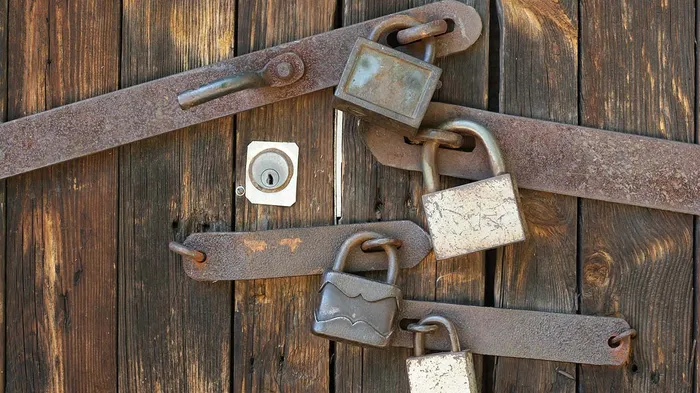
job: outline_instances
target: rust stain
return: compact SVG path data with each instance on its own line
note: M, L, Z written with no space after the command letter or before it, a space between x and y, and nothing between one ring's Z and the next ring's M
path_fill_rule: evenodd
M287 246L289 247L291 252L293 253L295 252L299 245L303 243L303 239L296 237L298 238L285 238L280 240L279 243L280 246Z
M249 252L249 253L253 253L265 251L267 248L267 244L265 241L259 240L253 240L245 239L244 238L243 243Z

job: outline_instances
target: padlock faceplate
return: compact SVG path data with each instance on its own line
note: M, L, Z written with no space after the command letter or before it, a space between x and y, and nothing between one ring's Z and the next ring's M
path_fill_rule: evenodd
M446 393L465 392L474 393L478 391L472 354L468 352L452 352L450 353L438 353L424 356L408 358L406 362L410 389L410 393Z
M312 329L313 333L336 341L341 341L376 347L384 347L388 345L395 328L395 319L402 297L401 291L397 286L371 280L355 275L334 271L328 271L323 275L321 289L320 303L315 314L315 319Z
M408 136L415 135L437 87L442 70L434 65L365 38L358 38L347 63L335 92L334 106L338 109L348 112L366 121L378 124Z
M519 204L519 198L515 184L510 174L504 174L495 177L453 188L423 195L422 202L435 252L436 259L441 260L526 240L526 228Z

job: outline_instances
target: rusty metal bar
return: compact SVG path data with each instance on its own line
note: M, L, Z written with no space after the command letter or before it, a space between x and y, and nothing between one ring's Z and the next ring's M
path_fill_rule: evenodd
M332 266L337 252L344 241L353 234L364 231L375 232L385 236L387 244L399 244L386 239L396 239L401 242L397 252L400 268L410 268L421 262L431 250L431 242L426 232L418 225L410 221L385 222L262 231L258 232L224 233L194 233L175 249L181 256L183 249L186 256L183 260L184 271L192 278L201 281L243 280L320 274ZM386 254L382 250L375 252L363 252L358 246L349 253L347 271L360 271L387 270ZM190 256L207 256L202 262L191 259ZM368 248L373 248L380 243L370 243Z
M509 171L522 188L691 214L700 215L700 146L691 144L505 115L441 103L431 103L423 123L424 127L435 127L444 122L455 119L467 119L483 125L495 136L502 150ZM367 145L379 162L385 165L413 171L421 171L421 146L406 144L402 137L377 126L367 125L362 132ZM437 155L439 174L478 181L492 176L488 158L482 145L478 144L472 153L456 150L441 149Z
M189 126L337 85L350 52L357 38L367 36L377 24L391 17L390 15L220 62L27 117L0 125L0 178L4 178ZM243 90L186 110L181 108L177 98L178 94L235 74L262 70L271 59L290 52L296 54L304 63L304 74L299 80L284 88L266 87ZM479 15L472 7L450 0L415 8L399 13L409 15L423 22L450 19L455 22L455 30L437 37L436 50L438 57L466 50L481 34L482 25ZM411 45L404 50L411 51Z
M618 318L577 315L494 308L404 300L399 320L417 321L429 315L439 315L447 318L454 323L463 349L479 354L495 356L526 358L597 365L622 365L629 357L631 336L627 335L617 344L610 344L609 340L631 330L628 322ZM428 349L447 351L451 349L451 342L443 328L425 337L425 344ZM396 330L392 346L412 348L414 344L413 333L406 330Z

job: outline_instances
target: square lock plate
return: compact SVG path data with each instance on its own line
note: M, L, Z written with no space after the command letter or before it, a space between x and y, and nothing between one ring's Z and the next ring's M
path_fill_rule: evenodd
M358 38L342 75L335 93L337 108L374 123L378 123L407 135L414 135L420 125L437 86L442 70L436 66L368 39Z
M424 195L422 199L436 258L442 260L525 240L526 236L526 227L519 205L519 198L511 175L504 174L492 178Z

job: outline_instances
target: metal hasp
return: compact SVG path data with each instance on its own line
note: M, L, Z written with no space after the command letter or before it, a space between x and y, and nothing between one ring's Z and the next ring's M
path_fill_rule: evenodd
M418 321L429 315L440 315L453 322L463 348L468 348L470 352L485 355L535 359L596 365L619 366L628 360L632 336L628 332L633 331L625 320L617 318L541 312L404 300L398 321ZM447 351L451 349L450 340L445 332L438 331L426 338L425 347L434 350ZM414 344L412 332L400 329L394 335L392 346L411 348ZM622 337L616 344L615 338Z
M174 243L171 249L184 257L183 266L187 275L193 279L201 281L244 280L321 274L331 267L338 251L345 240L356 233L366 231L376 232L389 239L397 239L401 244L393 243L397 248L397 257L400 268L409 268L417 265L427 256L431 249L431 242L426 232L418 225L410 221L391 221L384 222L305 228L299 228L237 233L192 233L182 244ZM365 252L358 247L350 249L346 271L350 272L383 270L387 269L387 259L383 251ZM194 261L190 255L205 255L204 260ZM373 249L371 241L364 244Z
M394 16L390 15L234 58L30 116L0 125L0 179L186 127L334 86L338 83L351 50L358 37L366 37L376 25ZM436 56L441 57L466 50L474 43L481 33L482 25L478 13L471 7L456 1L443 1L411 9L397 14L410 16L424 23L440 20L454 21L454 29L436 38ZM303 63L303 75L289 86L249 88L227 95L230 90L256 86L261 83L258 78L246 73L255 73L263 69L276 58L288 54L298 57ZM210 85L203 89L180 97L182 104L190 109L183 109L177 95L204 85ZM281 75L285 73L284 67L267 68ZM226 95L204 104L194 105L222 94ZM420 44L406 46L407 51L417 50ZM222 82L211 83L224 78Z
M484 126L495 136L510 170L519 187L541 191L691 214L700 216L700 146L691 144L505 115L452 105L432 102L423 121L423 127L433 127L452 119L468 119ZM361 131L367 146L381 164L413 171L421 171L421 146L407 144L401 136L375 125L367 125ZM482 145L478 143L472 153L456 150L440 149L437 158L439 173L443 175L474 180L486 179L492 176L487 153Z
M395 284L398 274L398 264L396 248L388 242L382 246L387 258L387 274L386 283L351 274L344 272L350 251L354 248L358 248L365 242L386 239L382 234L367 231L353 234L341 245L332 268L323 275L319 292L319 304L314 314L312 329L313 334L332 340L379 348L388 346L395 330L395 318L401 305L402 292Z
M366 121L375 123L404 135L415 135L439 82L442 70L432 64L435 57L435 37L429 36L423 40L424 51L422 60L376 42L384 34L401 29L414 29L421 26L421 22L409 16L403 15L385 21L377 25L367 38L358 38L351 52L347 63L335 92L334 107Z
M243 72L211 82L198 88L180 93L177 98L181 109L189 109L220 97L247 89L266 86L271 87L280 87L287 86L301 79L304 73L304 63L298 55L290 52L272 58L261 70L252 72Z

